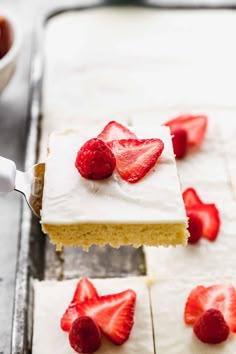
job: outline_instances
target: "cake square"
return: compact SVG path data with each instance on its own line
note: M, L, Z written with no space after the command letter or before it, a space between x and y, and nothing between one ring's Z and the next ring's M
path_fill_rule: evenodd
M32 354L74 354L75 352L70 346L68 338L68 333L63 332L60 327L60 320L62 315L70 302L78 280L68 280L60 282L54 281L34 281L34 312L33 341ZM110 354L126 354L137 353L154 354L153 336L152 323L150 311L149 292L146 277L130 277L126 278L98 279L92 279L92 282L96 288L99 295L104 295L123 291L129 289L133 289L137 296L134 323L129 339L123 345L117 346L103 336L102 341L102 347L95 353Z
M222 142L226 137L226 132L233 134L233 125L230 124L231 128L223 121L223 117L227 120L233 114L225 111L219 112L211 111L208 127L205 139L200 147L195 152L188 154L185 159L177 161L177 167L181 183L183 189L190 187L194 187L203 201L207 203L214 203L217 207L219 211L220 221L220 228L218 236L214 242L210 242L203 237L197 244L189 244L183 248L177 246L175 249L161 247L157 248L146 247L145 250L148 274L152 274L163 277L182 277L183 275L192 277L201 276L203 273L208 276L216 276L220 273L228 275L232 275L236 265L234 246L236 223L236 203L233 197L230 176L227 167L227 159L230 155L229 150L226 156ZM229 140L233 146L233 139L229 139ZM235 165L231 162L231 166Z
M208 344L202 342L194 335L192 326L186 325L184 321L184 310L186 301L192 289L199 285L208 286L216 284L232 284L234 287L236 283L236 278L234 277L213 278L201 277L190 279L192 278L182 278L178 279L172 278L167 279L163 278L158 279L155 284L151 287L151 294L152 312L154 324L154 335L156 352L163 354L181 354L185 353L198 354L232 354L235 352L236 340L235 334L230 334L229 338L224 342L216 345Z
M164 150L156 165L150 170L146 176L136 183L129 183L120 178L116 170L110 178L102 180L88 180L81 177L74 165L77 153L81 146L89 139L97 135L103 128L93 127L82 127L80 131L59 131L52 134L49 141L48 149L49 153L46 162L45 177L41 217L43 231L49 234L52 242L58 245L90 247L93 243L101 246L108 244L117 247L124 245L138 246L143 245L155 246L160 245L186 245L188 235L187 228L187 220L178 177L169 128L165 127L141 127L132 127L132 131L140 138L160 138L164 143Z
M201 194L207 202L214 201L218 207L221 223L219 233L215 241L211 242L204 237L195 244L189 244L185 247L165 248L167 247L144 247L146 263L146 267L148 275L154 275L160 277L174 277L181 278L183 275L187 277L198 277L202 275L215 277L220 274L233 275L236 265L235 250L234 246L235 242L236 218L236 204L231 195L231 200L227 196L228 194L226 186L226 197L224 197L224 191L220 190L208 188L208 191L204 190Z

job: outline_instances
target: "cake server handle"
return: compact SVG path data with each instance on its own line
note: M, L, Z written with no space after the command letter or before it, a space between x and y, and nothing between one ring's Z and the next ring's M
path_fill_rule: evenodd
M15 189L16 171L16 167L15 163L11 160L7 159L3 157L0 157L0 192L3 193L7 193L11 192Z
M44 181L45 163L39 163L31 167L28 171L24 172L16 170L16 166L13 161L0 156L0 193L8 193L14 190L21 193L24 197L29 206L35 215L40 218L41 214L40 213L42 205L42 201Z

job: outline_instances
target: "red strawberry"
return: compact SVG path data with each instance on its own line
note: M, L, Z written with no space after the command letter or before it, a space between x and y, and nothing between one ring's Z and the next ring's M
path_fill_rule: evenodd
M185 305L184 315L185 323L191 325L193 325L196 321L202 314L205 310L206 293L206 289L205 287L200 285L193 289L188 297L187 301Z
M171 133L174 129L181 128L185 129L187 133L188 137L188 143L191 145L195 145L197 146L201 144L204 138L207 127L207 124L208 120L206 115L199 115L183 114L165 123L165 125L170 127L171 131Z
M124 343L129 337L134 321L134 312L135 308L136 296L135 292L131 290L127 290L117 294L102 296L97 299L93 300L86 301L82 303L77 306L77 310L80 315L93 317L94 322L95 320L103 333L115 343L120 345Z
M203 229L202 236L206 238L211 241L214 241L218 235L219 230L220 226L220 221L219 212L215 204L206 204L201 201L196 192L193 188L187 188L183 193L183 197L186 209L187 212L191 212L197 214L202 221Z
M197 204L202 204L202 202L197 194L197 193L194 188L187 188L183 193L184 204L185 204L186 209L191 208L191 207L196 205Z
M179 128L174 128L171 132L172 136L172 140L174 153L176 158L179 159L180 159L184 158L187 152L187 133L185 129Z
M116 165L116 161L114 155L108 146L101 140L95 138L89 140L82 146L78 152L76 160L75 165L82 177L87 179L98 180L106 178L111 176L114 170Z
M194 327L194 332L199 339L203 342L205 343L216 344L220 343L224 341L228 338L230 331L229 327L225 321L223 316L221 312L220 311L213 308L211 308L203 313L203 315L195 322Z
M69 335L69 339L71 347L77 352L86 354L93 353L98 350L101 345L101 334L100 330L95 321L91 318L87 316L81 316L74 321L71 328Z
M236 290L232 285L228 284L219 284L207 287L202 286L198 286L192 290L187 300L185 307L184 316L186 324L194 324L203 314L207 310L213 308L219 310L222 314L231 331L236 333Z
M203 226L201 218L198 215L198 213L192 211L186 212L189 219L188 222L188 230L190 235L188 239L188 243L194 244L195 243L199 241L199 240L202 236L203 230Z
M213 241L217 238L220 226L220 219L218 210L215 204L200 204L202 205L197 205L189 209L188 210L192 212L197 212L198 216L201 218L203 225L203 235L201 235L211 241Z
M74 293L73 300L72 298L71 304L76 304L92 299L98 298L98 294L96 289L92 283L88 278L81 278L78 283L76 289Z
M82 302L92 299L96 299L98 298L98 294L95 288L91 282L86 278L81 278L78 283L75 292L71 301L61 320L61 329L64 331L69 331L74 320L78 317L78 313L76 307L76 305Z
M156 163L164 148L163 142L159 139L129 139L127 140L115 140L108 142L108 146L110 147L114 154L116 159L116 168L122 179L126 180L127 182L134 183L138 181L146 175L149 171Z
M108 142L113 140L128 139L135 139L137 138L135 134L133 133L127 128L121 124L115 121L112 121L107 124L97 138L105 142Z
M60 325L62 330L66 332L69 332L71 328L72 324L78 317L78 313L75 305L70 305L66 310L61 319Z

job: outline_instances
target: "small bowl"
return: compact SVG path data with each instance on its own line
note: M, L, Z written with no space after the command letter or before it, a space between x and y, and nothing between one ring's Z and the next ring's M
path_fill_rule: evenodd
M20 44L20 35L18 26L14 17L8 11L0 9L0 28L3 36L4 32L4 45L0 47L0 93L2 93L5 87L6 87L14 73L17 61L17 57L19 52Z

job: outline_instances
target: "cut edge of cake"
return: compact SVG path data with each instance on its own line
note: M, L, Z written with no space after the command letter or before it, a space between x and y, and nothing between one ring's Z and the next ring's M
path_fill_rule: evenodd
M135 247L138 247L142 245L151 246L166 246L187 245L188 233L185 224L181 223L172 224L165 223L167 224L64 224L60 225L46 224L42 224L42 228L44 232L50 235L51 242L59 247L62 245L69 246L81 246L86 249L92 245L104 246L104 245L108 244L116 248L120 247L122 245L131 245ZM109 235L109 239L108 241L107 235Z

